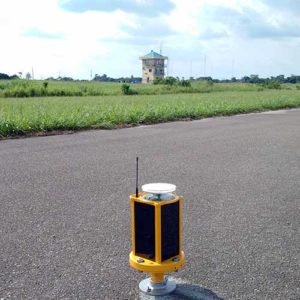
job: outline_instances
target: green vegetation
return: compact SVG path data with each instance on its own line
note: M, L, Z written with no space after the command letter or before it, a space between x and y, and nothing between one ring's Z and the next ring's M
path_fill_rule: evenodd
M138 94L138 92L131 89L130 85L126 83L124 83L123 85L122 83L121 90L123 95L131 95Z
M197 81L179 80L172 77L168 77L161 82L161 83L153 85L120 83L102 82L95 82L81 81L77 82L73 81L69 82L65 81L54 81L18 80L4 80L0 81L0 98L19 97L17 98L30 97L63 96L99 96L120 95L124 94L129 95L156 95L167 94L190 93L207 93L214 92L237 91L259 91L269 87L256 84L236 83L214 83L211 81Z
M75 130L91 128L115 128L129 125L150 124L185 119L196 119L224 115L230 115L258 111L300 107L300 93L296 88L292 89L270 90L257 91L257 87L238 85L235 91L230 91L231 85L226 86L215 84L210 88L216 92L192 94L184 93L168 95L135 95L131 96L123 95L116 96L78 97L35 97L19 99L13 98L0 98L0 137L23 135L56 130ZM153 90L153 86L134 86L136 90L141 89L145 92L148 88ZM43 88L49 90L52 83L51 81L48 86ZM121 94L120 83L116 89ZM228 91L221 91L227 88Z
M179 80L179 79L173 77L169 77L163 78L157 77L159 78L155 78L153 82L154 85L163 85L176 86L174 85L185 87L191 87L191 81L183 79Z
M279 81L275 80L271 80L273 81L266 82L261 85L262 87L270 89L281 89L282 87Z

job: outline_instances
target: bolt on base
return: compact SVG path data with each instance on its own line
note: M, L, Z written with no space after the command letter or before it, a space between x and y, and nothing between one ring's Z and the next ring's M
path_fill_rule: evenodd
M139 287L141 291L148 295L157 296L161 296L169 294L175 290L176 288L176 283L172 280L168 280L170 279L166 278L161 282L153 282L150 278L146 278L140 282Z

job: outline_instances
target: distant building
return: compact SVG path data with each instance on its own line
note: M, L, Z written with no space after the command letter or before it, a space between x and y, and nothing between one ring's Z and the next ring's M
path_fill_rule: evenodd
M151 52L144 56L140 57L142 61L142 83L152 83L155 78L163 78L164 76L165 70L165 66L166 68L165 61L169 58L167 57L157 53L152 50L151 51Z

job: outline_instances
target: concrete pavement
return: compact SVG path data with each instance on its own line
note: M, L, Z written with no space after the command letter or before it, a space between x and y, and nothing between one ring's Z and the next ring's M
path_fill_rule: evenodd
M184 195L184 248L188 261L184 269L172 275L179 283L179 290L170 299L300 299L299 217L300 213L300 109L211 119L189 122L179 122L108 131L87 131L69 135L42 137L0 141L0 299L146 299L138 292L138 282L147 276L130 269L127 261L130 250L130 213L128 196L135 191L135 156L140 157L140 183L167 182L176 184L178 193Z

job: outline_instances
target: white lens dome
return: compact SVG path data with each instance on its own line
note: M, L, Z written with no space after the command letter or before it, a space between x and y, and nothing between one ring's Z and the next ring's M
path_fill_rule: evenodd
M144 192L154 194L164 194L174 192L176 189L176 185L167 183L149 183L151 184L146 184L142 186L143 193Z

